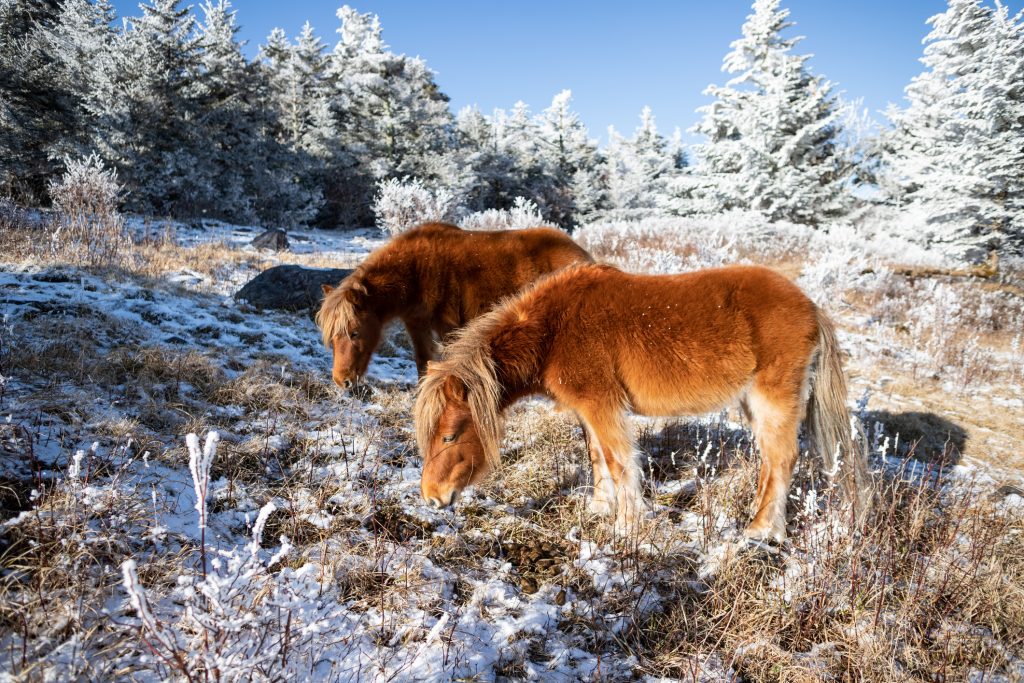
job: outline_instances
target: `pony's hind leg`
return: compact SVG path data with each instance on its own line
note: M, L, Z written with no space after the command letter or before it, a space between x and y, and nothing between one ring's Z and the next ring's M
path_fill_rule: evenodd
M427 321L414 320L403 320L413 346L415 360L417 367L417 373L420 378L426 373L427 363L435 358L435 351L436 347L433 338L432 331Z
M798 430L802 412L799 393L766 389L755 386L745 400L751 415L751 423L761 456L761 461L755 505L756 513L751 523L745 531L745 535L754 539L780 542L786 538L785 514L787 497L798 454Z

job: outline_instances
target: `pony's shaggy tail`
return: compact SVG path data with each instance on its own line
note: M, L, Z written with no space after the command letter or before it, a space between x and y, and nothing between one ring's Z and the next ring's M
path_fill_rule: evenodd
M848 500L854 506L857 522L863 519L871 498L868 481L867 446L862 430L852 422L847 405L847 388L840 351L833 324L823 311L816 309L819 338L818 350L807 408L807 427L813 447L821 459L830 480L838 480Z

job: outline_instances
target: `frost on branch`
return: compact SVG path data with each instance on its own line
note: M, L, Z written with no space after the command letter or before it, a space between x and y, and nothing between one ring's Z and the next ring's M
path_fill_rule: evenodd
M190 454L189 467L196 496L195 508L199 515L199 529L206 529L206 505L211 467L219 442L219 434L212 430L207 437L204 447L200 449L198 437L194 434L187 434L186 441Z
M460 220L459 225L465 229L474 230L512 230L547 225L537 205L531 200L517 196L511 209L491 209L472 213Z
M456 203L454 195L446 189L431 190L418 178L406 177L400 180L393 178L380 182L374 200L373 208L379 226L391 235L397 235L421 223L428 222L448 221L452 219Z
M129 559L122 564L123 584L139 620L143 641L165 666L185 680L245 681L301 677L308 673L318 635L329 626L319 604L310 598L323 592L313 565L296 570L280 565L292 548L286 537L281 537L281 547L266 560L260 546L266 522L277 507L271 501L262 507L252 528L252 541L247 545L212 552L208 570L198 576L196 572L179 576L175 600L156 603L162 606L181 605L172 612L158 617L139 579L135 560ZM219 439L212 431L201 449L197 435L189 434L186 441L190 452L190 465L197 497L198 526L204 530L210 468Z
M66 171L61 177L50 182L49 192L58 216L50 241L50 249L55 254L75 255L93 266L113 266L130 242L123 218L117 210L122 190L116 171L106 166L99 156L92 154L81 159L65 158Z

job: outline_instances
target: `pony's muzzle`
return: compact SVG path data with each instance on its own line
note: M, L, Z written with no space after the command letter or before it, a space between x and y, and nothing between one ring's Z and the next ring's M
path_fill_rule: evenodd
M342 383L343 388L347 390L351 389L354 385L354 382L349 378L345 378Z
M448 509L452 507L456 501L458 494L457 490L450 492L446 501L442 498L438 496L431 496L427 497L427 501L434 509Z

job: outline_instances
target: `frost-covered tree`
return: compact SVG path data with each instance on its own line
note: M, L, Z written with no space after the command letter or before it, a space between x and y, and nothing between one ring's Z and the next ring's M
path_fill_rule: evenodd
M307 21L294 45L289 42L283 30L276 27L268 38L267 44L260 47L260 57L268 79L272 104L276 111L281 140L297 146L310 147L322 143L319 136L325 126L331 126L329 120L321 120L323 112L318 105L325 101L327 88L326 73L328 60L325 54L326 47L320 38L316 36L311 25Z
M512 206L520 186L516 178L515 159L501 139L497 123L483 114L478 109L467 107L458 113L456 120L456 139L455 166L463 171L461 194L464 208L477 212L489 209L504 209Z
M180 6L180 0L154 0L141 6L142 15L128 21L125 31L113 42L111 76L98 86L97 124L93 132L93 146L117 169L119 177L128 188L127 204L130 209L144 213L187 216L196 214L194 200L204 179L195 162L200 141L194 125L201 115L195 95L197 74L200 70L200 37L197 33L195 20L188 9Z
M111 76L112 50L116 32L112 25L116 14L107 0L66 0L62 3L55 25L43 35L44 44L54 60L53 80L66 98L69 127L65 133L50 139L49 153L52 158L76 157L85 156L92 151L92 131L97 121L98 102L96 98L105 83Z
M723 86L710 86L705 92L715 100L700 109L704 118L693 130L706 136L707 142L695 148L703 181L699 191L708 205L717 209L740 208L759 210L772 219L784 219L812 224L845 208L847 171L836 148L840 115L830 82L811 74L807 66L809 55L797 55L793 50L801 38L787 38L781 34L793 24L787 20L790 12L780 7L780 0L756 0L742 30L742 37L731 44L732 51L724 58L723 70L734 76Z
M341 137L372 177L379 178L409 175L425 179L430 177L428 157L446 152L450 148L453 119L448 108L448 98L437 88L433 74L422 59L392 53L383 41L378 16L371 14L361 14L349 6L343 6L337 13L342 23L339 32L341 39L331 54L328 69L333 91L332 98Z
M567 226L573 225L579 216L596 210L601 207L603 200L603 185L600 175L598 149L578 115L570 109L571 90L563 90L554 97L550 106L541 113L537 123L538 141L537 156L549 181L538 198L544 213L557 223Z
M1002 4L993 9L975 0L950 0L947 11L927 19L932 28L926 38L922 62L926 69L906 87L907 108L891 107L886 114L894 126L883 142L883 157L889 169L885 182L896 203L920 208L930 228L927 235L915 235L948 251L972 258L984 257L988 248L1001 246L1018 251L1024 248L1024 51L1024 30L1020 14L1012 17Z
M264 169L259 170L263 129L255 99L258 89L256 74L242 54L236 35L238 30L234 13L226 0L219 0L216 4L208 0L202 6L203 18L198 28L199 66L195 81L193 95L200 117L192 124L194 134L201 143L195 147L194 165L201 176L194 199L197 213L238 221L255 219L253 203L254 177Z
M0 196L9 195L27 203L39 201L45 196L47 181L59 165L49 157L49 143L67 134L73 124L74 116L71 99L55 80L56 65L52 53L46 49L46 34L57 23L60 7L58 0L0 0Z
M671 143L658 132L653 114L648 106L642 109L640 124L631 139L626 139L613 128L609 127L609 142L605 155L605 172L607 187L607 203L612 211L640 216L659 207L662 198L666 193L669 182L685 164L680 135L678 129Z
M345 176L345 169L354 165L353 158L342 145L328 96L329 90L326 47L307 21L293 45L281 29L275 29L260 50L260 68L266 82L265 100L267 108L273 112L270 135L281 148L279 154L286 156L281 162L293 168L289 174L296 186L295 191L302 194L307 213L312 217L322 209L324 187L332 177Z

